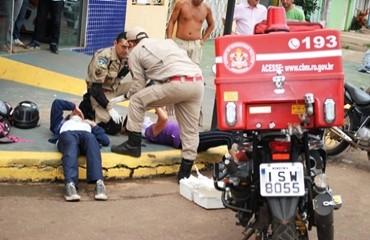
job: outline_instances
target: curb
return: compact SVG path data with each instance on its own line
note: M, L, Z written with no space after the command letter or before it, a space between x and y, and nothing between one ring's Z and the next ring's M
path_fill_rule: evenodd
M108 180L121 179L125 179L146 178L161 175L173 175L177 173L181 159L181 150L167 150L169 151L149 152L143 152L140 158L136 158L112 153L102 153L102 165L104 178ZM33 182L48 181L54 181L63 180L63 168L61 162L62 155L58 152L24 152L0 151L0 181L29 181ZM226 150L222 145L221 147L213 148L203 153L199 153L195 162L199 170L209 169L212 164L219 161ZM79 179L86 180L86 164L85 157L79 157Z

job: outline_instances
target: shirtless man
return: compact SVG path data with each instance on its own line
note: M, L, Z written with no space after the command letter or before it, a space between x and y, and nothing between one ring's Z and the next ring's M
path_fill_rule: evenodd
M178 45L181 48L187 51L188 56L190 57L193 62L199 65L202 55L202 46L212 32L214 28L214 20L212 15L212 11L209 5L203 2L205 0L178 0L175 6L168 24L166 33L168 38L172 38L175 24L177 22L176 36L174 40ZM207 22L207 28L202 35L202 26L205 19Z

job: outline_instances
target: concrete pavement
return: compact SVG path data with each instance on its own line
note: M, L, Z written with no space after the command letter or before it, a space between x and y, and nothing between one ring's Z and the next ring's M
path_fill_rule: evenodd
M79 103L82 95L85 90L85 84L84 80L88 63L92 57L68 50L61 50L59 55L52 54L48 51L27 51L0 57L0 83L1 99L8 101L15 107L17 103L23 100L30 100L36 102L40 109L40 126L36 128L27 130L12 128L10 135L19 137L29 141L0 145L0 180L5 181L19 180L28 181L34 181L62 179L61 155L54 146L46 141L51 135L49 128L50 103L56 98L66 99ZM103 165L105 177L109 179L136 178L160 175L176 174L180 160L180 151L164 146L145 143L142 156L138 159L111 153L109 147L102 148ZM204 47L204 53L202 67L206 85L203 105L204 113L204 130L210 129L213 111L214 93L213 75L211 69L214 62L214 48L213 41L209 40ZM350 49L343 49L343 62L346 80L359 86L368 84L370 75L357 72L365 52L357 51ZM196 163L199 168L203 169L211 163L220 159L221 155L225 153L226 147L222 146L198 155ZM349 41L362 41L362 46L366 46L370 41L367 34L343 33ZM117 135L111 137L111 144L118 144L126 140L126 136ZM85 162L82 156L80 160L80 178L85 179ZM127 112L127 103L119 105L118 109L123 115ZM347 42L342 42L342 46L347 46ZM148 114L154 117L153 113Z
M77 240L160 240L243 240L243 227L236 225L235 212L229 209L219 209L207 210L186 199L179 194L179 188L174 176L157 178L106 182L109 200L104 202L93 201L93 190L94 186L81 182L79 192L82 198L80 202L68 203L64 201L63 196L64 185L58 182L46 183L23 183L17 184L4 182L0 182L0 240L68 240L72 239ZM327 167L327 174L330 186L336 194L342 194L343 204L340 210L334 212L334 226L335 230L334 239L341 240L369 240L370 211L369 204L370 192L367 187L359 187L370 181L370 173L361 167L354 167L355 163L348 163L352 161L369 166L366 153L351 149L334 160L329 160ZM309 233L309 239L317 239L315 226Z
M60 98L79 103L86 87L84 79L91 56L74 52L69 50L61 50L59 55L52 54L48 51L27 51L0 57L0 79L1 99L8 101L15 107L20 101L27 100L34 101L39 106L40 114L39 126L32 129L18 129L13 127L10 134L26 140L26 142L22 142L0 145L0 181L39 181L61 179L63 178L61 162L61 156L55 145L48 143L47 139L51 137L49 127L50 105L55 98ZM137 158L111 153L110 146L102 148L103 168L105 179L139 178L160 175L171 175L176 173L181 159L180 150L165 146L152 144L144 141L142 157ZM198 169L204 169L216 160L220 159L221 155L227 151L226 145L199 154L196 162ZM211 69L214 57L205 57L205 59L212 59L208 66L204 66L204 73L206 85L206 99L214 98L213 76ZM212 116L213 99L204 103L205 125L210 125L211 119L205 116ZM111 145L119 144L128 138L120 134L110 137ZM79 160L80 164L80 178L85 180L85 160L82 156ZM123 115L127 113L127 101L116 108ZM205 56L213 50L213 46L205 46ZM148 113L155 120L154 113Z

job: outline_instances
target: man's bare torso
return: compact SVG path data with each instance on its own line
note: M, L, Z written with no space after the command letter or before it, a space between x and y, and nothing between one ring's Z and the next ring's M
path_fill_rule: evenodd
M181 3L182 5L181 10L178 19L178 24L176 33L176 37L185 40L199 40L201 37L201 33L202 25L207 16L208 13L206 4L202 2L198 7L192 4L191 0L185 0Z

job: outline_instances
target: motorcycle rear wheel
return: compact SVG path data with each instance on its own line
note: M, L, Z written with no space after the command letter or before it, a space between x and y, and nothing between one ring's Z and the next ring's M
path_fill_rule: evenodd
M296 240L298 239L298 235L294 221L290 221L289 223L285 224L283 224L275 220L273 220L272 227L273 231L272 240Z
M329 129L325 130L323 137L324 145L324 146L327 152L327 155L332 156L337 155L341 153L347 149L349 145L349 143L347 142L342 138L338 136L333 132Z
M323 137L324 148L326 149L327 153L328 156L332 156L337 155L341 153L347 149L349 145L349 143L342 138L336 134L330 129L326 129L324 132ZM350 112L346 109L344 109L345 118L344 119L344 123L342 127L340 127L342 131L346 132L350 130L351 128L351 116Z

